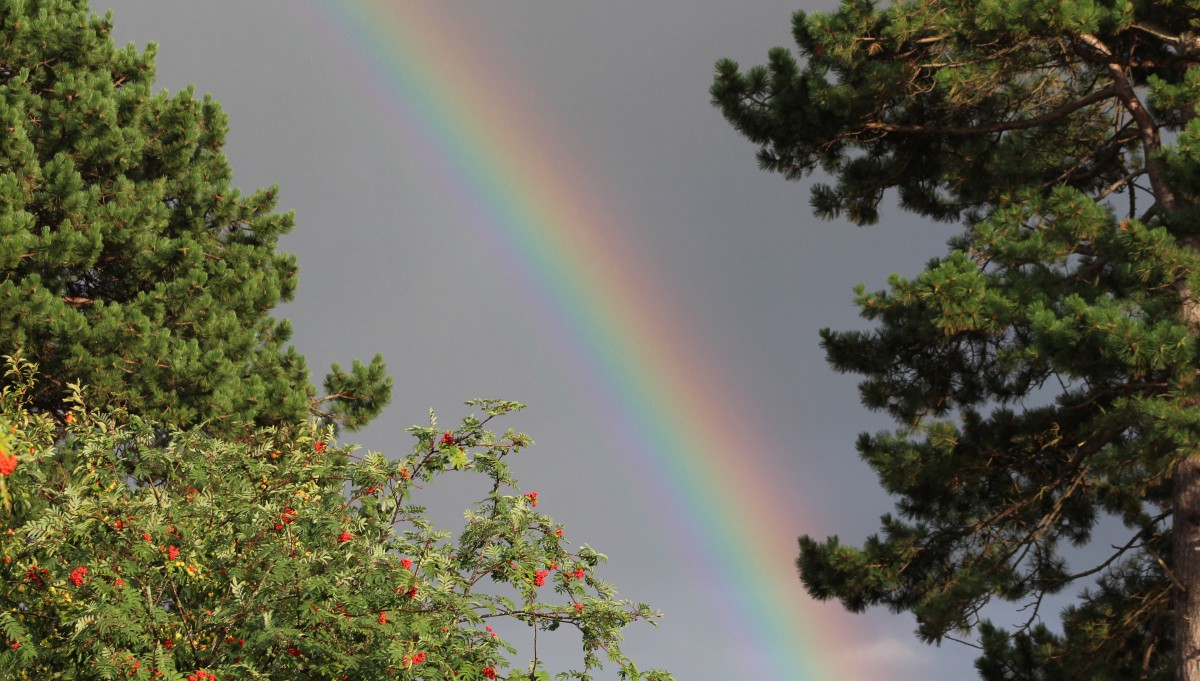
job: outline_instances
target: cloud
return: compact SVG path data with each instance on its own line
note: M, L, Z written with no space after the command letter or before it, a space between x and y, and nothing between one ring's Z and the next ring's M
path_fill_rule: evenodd
M894 636L885 636L858 646L847 647L842 653L845 663L841 668L869 670L875 674L883 673L890 679L900 678L904 673L926 668L932 663L931 654L929 648L915 640L898 638Z

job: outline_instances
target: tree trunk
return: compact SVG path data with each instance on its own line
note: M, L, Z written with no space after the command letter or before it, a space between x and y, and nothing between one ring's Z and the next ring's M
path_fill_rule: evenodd
M1176 592L1174 607L1174 625L1176 641L1176 681L1200 681L1200 454L1194 454L1179 462L1174 475L1173 572L1180 588Z
M1173 516L1172 558L1171 575L1176 587L1174 601L1175 681L1200 681L1200 452L1192 452L1177 463L1172 482ZM1185 278L1176 284L1180 294L1182 322L1190 329L1194 338L1200 331L1200 297L1191 288ZM1180 239L1179 243L1194 250L1200 250L1200 240L1193 236Z

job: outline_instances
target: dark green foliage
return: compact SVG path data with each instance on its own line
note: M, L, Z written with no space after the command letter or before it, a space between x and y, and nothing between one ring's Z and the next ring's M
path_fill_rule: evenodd
M1175 678L1176 614L1195 620L1200 612L1180 611L1182 594L1200 589L1194 569L1178 572L1172 539L1195 509L1180 510L1176 471L1200 449L1200 386L1196 381L1200 277L1196 201L1200 194L1200 125L1193 119L1200 96L1200 3L1104 0L951 2L919 0L879 8L872 2L846 0L835 13L795 15L794 33L801 60L782 48L771 50L768 65L743 72L729 60L718 62L712 98L734 125L759 146L761 166L794 179L822 170L831 180L812 189L815 212L873 224L885 193L894 188L902 208L936 220L962 220L966 230L916 278L893 277L886 291L858 291L857 304L875 330L821 333L832 367L860 375L863 404L895 418L897 430L860 437L858 451L896 500L896 511L861 548L803 537L798 567L811 593L858 610L877 605L914 613L922 640L976 635L984 650L977 667L986 680ZM1024 605L1028 621L1014 631L998 628L980 613L993 599ZM1124 537L1087 564L1071 548L1091 544L1103 519L1127 529ZM1063 614L1061 635L1041 624L1046 596L1083 591Z
M1138 132L1116 113L1115 92L1102 60L1091 58L1077 39L1080 34L1101 32L1111 50L1127 59L1132 77L1144 84L1151 75L1171 84L1182 82L1187 67L1166 43L1129 27L1136 20L1169 22L1167 32L1186 30L1194 10L1178 5L1170 7L1115 1L959 0L939 3L909 2L881 11L869 0L847 0L835 14L795 14L792 28L803 64L784 48L772 49L768 64L740 74L737 64L726 59L717 64L718 77L712 89L714 101L741 132L762 147L758 157L763 167L797 180L818 167L833 176L834 185L817 184L811 197L817 214L829 217L844 214L855 223L876 223L883 191L896 187L904 208L944 221L998 202L1018 187L1064 184L1097 193L1135 169L1123 157L1138 140Z
M916 614L922 639L933 641L980 625L979 610L992 597L1029 605L1062 590L1090 566L1069 566L1063 556L1068 547L1088 542L1100 516L1114 516L1130 528L1130 543L1114 554L1109 592L1134 585L1112 575L1137 568L1147 604L1128 592L1109 600L1137 602L1129 621L1118 617L1088 651L1095 661L1108 652L1133 653L1112 644L1118 635L1144 650L1146 641L1131 634L1170 610L1170 588L1160 567L1142 552L1154 544L1169 558L1170 473L1179 451L1200 442L1199 415L1188 394L1196 347L1174 313L1179 297L1169 283L1181 263L1195 263L1195 252L1177 247L1160 229L1120 228L1094 203L1063 188L1046 203L1032 200L974 226L948 257L935 261L914 281L895 277L890 291L859 295L863 316L881 324L875 332L824 332L824 343L835 369L863 374L863 403L889 412L904 426L899 431L861 437L858 449L888 491L898 497L898 517L885 516L882 536L870 538L861 550L803 537L800 570L814 596L839 598L855 611L876 603ZM1135 273L1131 267L1109 267L1152 244L1159 255ZM1096 249L1094 257L1057 259L1049 255L1086 240ZM1169 627L1157 622L1155 651L1169 653ZM1026 266L1031 240L1036 242L1042 267Z
M0 351L36 361L45 380L35 404L44 411L62 413L60 397L69 381L88 384L95 398L174 425L206 423L217 429L291 422L305 417L314 395L305 361L289 344L290 326L268 314L279 302L291 300L297 285L295 256L276 252L277 239L293 227L292 214L275 212L275 188L243 194L231 185L231 170L222 151L228 123L218 104L209 97L197 101L190 88L173 96L154 90L153 44L144 54L112 46L109 19L90 16L83 0L10 1L0 2L0 243ZM379 357L367 368L357 364L351 377L336 371L326 381L331 393L323 412L358 427L374 416L388 400L391 386Z
M1084 594L1081 605L1069 608L1063 615L1064 636L1055 634L1042 624L1011 634L985 621L980 628L980 638L984 653L976 664L983 681L1056 681L1060 679L1089 679L1099 681L1126 681L1132 679L1160 679L1165 681L1174 678L1173 662L1169 652L1174 643L1169 609L1163 606L1167 586L1161 579L1161 569L1144 553L1139 561L1130 561L1103 578L1098 586ZM1171 547L1159 545L1156 549L1165 553Z

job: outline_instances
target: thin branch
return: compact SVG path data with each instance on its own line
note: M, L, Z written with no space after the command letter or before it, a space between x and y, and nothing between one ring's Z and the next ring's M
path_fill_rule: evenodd
M1159 39L1173 46L1184 56L1194 57L1200 49L1200 37L1189 32L1181 34L1173 34L1163 27L1151 21L1140 21L1129 27Z
M872 122L864 124L862 128L866 130L877 130L885 132L957 136L970 136L1033 128L1057 121L1076 111L1101 101L1120 96L1120 90L1115 85L1093 92L1039 116L978 126L960 127L927 126Z
M1146 173L1145 169L1128 174L1114 182L1103 190L1096 198L1096 202L1101 201L1113 193L1120 190L1125 185L1137 177Z
M1157 157L1161 144L1157 125L1151 114L1138 97L1134 88L1120 63L1116 61L1111 51L1102 41L1090 34L1082 34L1079 40L1103 57L1102 61L1110 75L1118 97L1135 122L1141 139L1146 169L1156 199L1168 213L1173 213L1179 206L1173 190L1164 177Z
M1110 547L1117 551L1102 563L1090 569L1065 577L1064 581L1069 582L1098 573L1107 567L1129 550L1134 547L1135 544L1142 539L1144 532L1138 531L1125 545L1118 547L1114 545Z
M1174 573L1161 557L1147 545L1145 549L1155 560L1160 567L1164 572L1176 589L1180 591L1186 591L1186 589L1176 577Z
M980 650L984 649L982 645L969 641L963 639L957 638L946 633L943 637L954 642L958 643Z

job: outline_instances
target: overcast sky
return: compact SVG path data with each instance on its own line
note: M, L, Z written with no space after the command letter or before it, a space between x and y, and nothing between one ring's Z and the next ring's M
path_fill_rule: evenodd
M566 524L569 537L610 555L600 574L629 598L649 602L666 613L658 628L632 627L625 649L644 667L667 667L681 680L756 678L915 680L973 678L972 651L954 643L931 649L913 640L911 617L878 611L852 616L807 601L790 565L800 533L862 541L891 506L852 449L856 433L890 425L859 407L854 378L829 371L818 345L818 329L861 327L851 300L855 283L878 289L892 272L911 275L943 249L953 227L925 225L895 212L878 227L863 229L811 217L806 186L757 170L753 145L741 138L708 103L714 61L727 55L746 65L764 62L769 47L790 44L789 23L797 4L775 0L539 1L396 0L394 5L463 29L436 36L443 47L482 53L475 82L447 83L465 91L506 88L517 112L535 111L547 136L505 163L564 159L564 182L613 215L600 238L624 245L647 289L616 306L669 305L680 325L660 339L688 357L703 350L711 365L700 373L721 377L724 389L700 396L720 413L747 417L746 423L695 423L745 440L745 449L698 455L697 462L753 472L788 494L757 502L773 513L733 517L782 528L775 547L751 547L740 560L778 560L786 582L745 586L777 594L772 607L803 633L791 654L755 632L755 608L738 602L744 590L698 553L724 545L726 538L688 525L696 508L737 509L737 501L688 498L695 488L671 484L671 468L643 435L611 364L600 363L546 280L541 280L470 204L490 205L457 176L453 159L434 158L451 147L402 110L407 93L384 70L388 48L356 41L345 6L370 16L382 2L217 1L97 0L93 9L113 8L116 41L159 44L158 87L176 91L189 83L219 99L230 119L227 152L240 188L280 185L280 209L297 211L297 228L282 247L299 255L301 274L297 300L277 313L294 321L295 339L318 380L331 363L383 354L396 381L393 403L372 427L343 438L383 452L407 452L405 427L421 422L432 407L449 423L466 414L460 403L477 395L521 400L531 407L509 421L539 443L515 464L524 489L539 491L543 510ZM467 483L442 494L436 505L460 508L481 490ZM652 329L615 329L613 338L643 339ZM650 366L638 387L649 392L660 378ZM552 657L577 645L566 637L552 645ZM790 656L804 659L781 677L778 665ZM415 65L437 82L438 62ZM454 530L457 514L446 511L438 520Z

